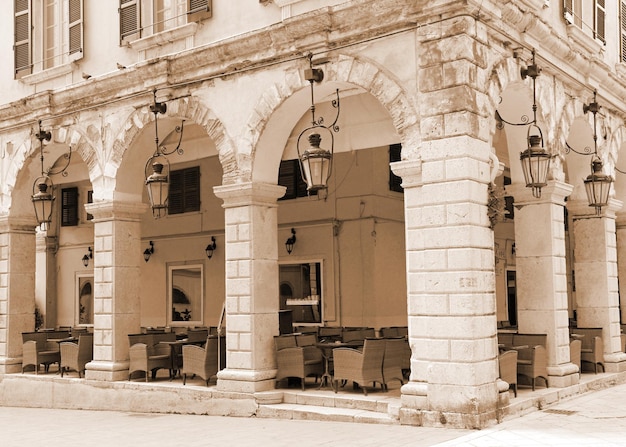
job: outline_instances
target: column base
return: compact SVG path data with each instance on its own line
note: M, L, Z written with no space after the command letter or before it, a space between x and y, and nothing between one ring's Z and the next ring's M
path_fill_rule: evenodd
M613 373L626 371L626 353L618 352L619 353L604 354L604 366L605 372L609 372Z
M572 363L566 363L559 365L547 367L548 375L548 383L549 387L562 388L578 384L580 377L580 372L578 366Z
M22 357L18 358L0 358L0 374L5 374L18 373L22 371Z
M115 381L128 380L129 363L128 361L122 362L93 361L86 364L85 379L89 380L104 381L110 382Z
M218 391L247 393L253 393L267 391L275 389L275 379L277 370L265 370L261 371L229 369L227 368L217 373L217 387Z

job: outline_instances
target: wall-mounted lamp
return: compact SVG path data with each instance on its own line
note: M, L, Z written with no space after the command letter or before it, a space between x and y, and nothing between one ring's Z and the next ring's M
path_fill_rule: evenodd
M208 244L205 249L208 259L211 259L213 255L213 253L216 248L216 241L215 237L212 236L211 239L211 243Z
M154 102L150 107L150 111L154 114L155 120L155 140L156 148L154 153L147 161L144 169L145 179L148 195L154 218L164 217L167 213L169 190L169 177L170 165L166 156L176 152L182 155L183 151L180 147L182 141L184 120L175 129L172 134L175 132L180 134L178 144L174 150L167 151L165 145L168 138L171 134L166 136L163 140L163 143L159 143L158 126L158 115L167 113L167 105L163 102L156 101L156 88L153 93L154 97ZM149 174L149 168L153 171Z
M297 140L297 148L302 178L306 182L308 191L315 191L327 188L332 169L332 163L334 148L334 133L338 132L339 128L336 123L339 117L340 109L338 88L336 92L336 98L332 102L332 106L337 109L337 114L332 124L325 126L323 117L316 119L315 113L314 84L322 81L324 77L323 69L313 68L312 54L309 54L309 67L304 73L306 80L310 82L311 98L311 125L301 132ZM322 138L320 132L330 138L329 150L320 147ZM308 147L301 143L306 134L308 142Z
M149 241L149 244L150 246L144 250L143 254L145 262L148 262L151 256L154 252L154 245L153 241Z
M89 246L88 249L88 253L83 256L82 258L82 262L84 266L84 267L88 267L89 263L89 260L93 258L93 251L91 246Z
M504 120L496 110L496 118L498 121L498 126L502 126L502 123L518 126L527 126L527 149L519 154L526 186L532 189L533 196L537 198L541 198L541 188L547 185L547 178L550 166L551 156L544 146L543 133L537 123L536 80L542 70L537 65L535 59L535 51L533 48L532 53L532 63L526 67L521 68L520 73L523 80L528 77L532 78L533 94L533 102L532 106L533 118L531 121L525 114L522 118L520 123L514 123Z
M290 254L291 254L294 245L296 241L296 231L292 227L291 232L292 236L287 239L285 243L286 249L289 255Z
M34 136L39 140L41 169L41 175L34 180L33 187L33 193L31 197L35 212L36 220L42 231L47 231L51 221L52 209L52 205L55 199L54 194L54 185L50 176L65 172L71 161L71 146L69 152L65 156L67 163L63 168L53 173L51 169L44 170L44 160L43 141L51 141L52 135L50 131L43 131L41 125L41 119L39 122L39 130Z
M584 181L585 188L589 204L589 206L595 207L597 216L601 214L601 208L607 205L609 197L611 185L613 181L612 177L603 173L603 163L598 154L597 145L597 120L596 116L601 107L597 102L597 91L594 90L592 102L583 105L583 113L591 112L593 115L593 124L594 132L593 134L594 146L593 154L587 146L583 151L577 151L566 142L566 153L573 152L582 155L592 155L590 164L591 172Z

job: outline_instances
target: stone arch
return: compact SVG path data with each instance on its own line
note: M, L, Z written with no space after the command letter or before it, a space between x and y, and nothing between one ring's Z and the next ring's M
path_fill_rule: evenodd
M168 109L165 118L170 119L179 118L189 120L203 128L215 144L223 170L223 183L231 183L240 178L240 169L237 161L235 148L224 126L211 110L204 105L201 100L195 97L185 97L167 102ZM109 156L103 164L100 177L108 177L113 184L127 152L141 131L150 123L154 121L154 114L146 107L141 107L131 113L125 121L127 123L124 128L112 142ZM164 119L163 115L159 116L159 120ZM100 198L110 199L113 197L101 197Z
M417 102L393 76L373 61L346 55L338 55L322 67L325 73L324 82L327 90L334 84L357 86L375 97L388 112L403 144L402 159L419 159L418 150L421 141ZM263 140L265 130L279 108L286 103L296 100L308 105L308 82L300 75L308 62L304 57L301 63L284 71L282 81L267 87L253 110L244 134L249 136L240 147L240 157L248 156L255 164L250 168L255 172L254 177L268 166L260 163L256 155ZM316 93L323 88L316 84Z

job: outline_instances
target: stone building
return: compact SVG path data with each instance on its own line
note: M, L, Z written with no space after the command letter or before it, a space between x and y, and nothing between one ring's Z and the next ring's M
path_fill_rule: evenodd
M36 308L45 327L90 325L94 332L94 360L87 365L86 379L108 382L127 379L129 335L144 326L218 326L224 309L228 365L218 374L217 390L235 393L256 393L273 389L276 375L272 336L279 334L279 310L292 310L294 324L326 326L408 326L412 353L410 382L402 387L402 423L482 427L494 421L509 398L498 378L497 325L516 325L518 332L546 334L550 388L577 384L580 371L569 359L568 324L602 328L606 371L626 370L626 356L621 347L618 277L626 285L626 269L622 207L625 179L620 172L626 93L623 2L548 0L236 0L122 0L118 3L87 0L16 0L0 18L0 40L13 56L0 71L0 373L21 371L21 332L34 330ZM338 111L337 128L322 138L322 147L334 138L333 165L328 187L308 195L298 167L298 136L312 124L330 125ZM150 157L164 150L170 170L170 206L155 220L145 186ZM546 179L529 189L519 159L529 146L529 129L540 131L549 165ZM602 160L604 172L614 179L607 202L591 208L584 191L592 160ZM33 212L34 187L40 175L53 180L55 200L50 221L41 226ZM305 77L313 68L324 71L320 83ZM295 242L287 252L284 242L295 234Z

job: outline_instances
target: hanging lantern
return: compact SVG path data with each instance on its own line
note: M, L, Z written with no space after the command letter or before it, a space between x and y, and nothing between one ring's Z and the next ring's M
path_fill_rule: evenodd
M46 175L42 175L36 179L33 185L33 193L31 198L33 204L38 225L42 231L47 231L50 227L52 211L52 206L55 198L53 195L53 184L51 179Z
M549 170L551 157L543 146L543 140L541 130L537 126L533 126L539 130L539 135L530 135L530 127L527 139L528 143L528 148L520 154L520 159L526 186L531 188L533 196L537 198L541 198L541 188L547 185L547 178Z
M146 179L145 182L147 189L148 195L154 218L164 217L167 213L169 190L169 163L166 157L162 156L154 156L147 160L145 168ZM148 170L150 166L152 169L152 173L148 175ZM159 160L163 159L165 165Z
M591 173L584 181L585 188L587 195L589 206L595 207L597 216L601 214L601 208L608 205L610 190L613 179L612 177L603 173L603 163L599 157L594 157L591 163Z
M300 161L302 174L307 186L307 191L315 191L327 188L328 183L331 173L333 155L331 151L320 148L321 138L320 134L315 133L308 136L310 146L300 155Z

